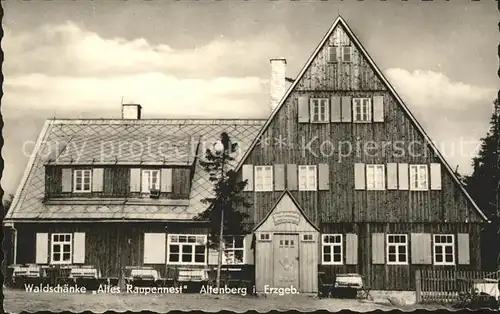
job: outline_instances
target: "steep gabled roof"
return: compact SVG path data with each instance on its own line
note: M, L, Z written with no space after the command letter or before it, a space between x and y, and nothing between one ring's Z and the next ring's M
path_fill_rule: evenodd
M357 46L361 53L368 61L374 71L379 78L388 89L413 124L424 138L435 154L464 194L471 203L475 209L484 220L489 222L487 216L482 212L461 183L450 166L437 148L434 143L405 104L370 56L342 17L338 16L310 57L301 70L295 80L271 114L252 143L239 162L236 168L237 172L239 170L268 128L280 109L285 103L317 56L338 25L340 25L344 28L350 39Z
M222 132L227 132L239 145L234 157L233 166L237 163L266 120L227 119L214 120L204 119L152 119L148 120L96 119L74 120L47 120L37 141L14 198L12 205L3 221L42 221L67 220L71 221L91 219L120 220L153 220L157 219L170 220L189 220L207 207L200 201L212 194L212 183L208 180L208 176L200 166L196 156L202 156L207 148L217 140ZM169 202L157 200L144 204L135 200L102 199L96 200L74 199L55 201L44 201L45 191L45 165L106 165L115 164L152 165L178 165L190 166L194 163L195 171L188 200L173 200ZM143 154L128 151L127 141L137 146L143 145ZM104 145L115 149L106 151L104 157L100 147ZM188 145L188 138L196 138L193 146ZM122 147L123 151L119 152L117 147ZM147 145L151 145L152 150L148 150Z

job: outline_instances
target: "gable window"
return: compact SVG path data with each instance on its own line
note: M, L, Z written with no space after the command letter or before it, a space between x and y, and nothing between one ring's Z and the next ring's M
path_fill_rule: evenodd
M244 264L244 236L226 236L225 239L226 239L224 251L226 264Z
M74 192L91 192L91 173L92 173L90 169L85 169L83 170L74 170Z
M314 242L314 239L313 234L302 234L302 241L305 242Z
M72 233L56 233L52 234L51 249L51 264L71 264L72 248Z
M454 260L454 235L450 234L445 234L443 235L434 235L433 247L434 251L434 265L454 265L455 261Z
M169 234L168 237L168 263L173 264L206 264L206 235L191 235Z
M370 122L372 118L371 111L372 113L371 104L371 99L369 98L353 98L353 120L356 122Z
M428 190L428 170L427 165L411 165L409 166L410 178L410 189L413 190Z
M384 190L385 188L385 169L384 165L372 164L367 164L366 167L366 185L367 190Z
M322 264L342 264L343 260L343 247L342 234L323 234L322 237Z
M273 189L273 167L271 166L255 166L255 172L254 170L255 176L254 180L255 184L255 191L272 191Z
M302 191L313 191L317 190L317 174L316 165L299 165L298 170L298 176L299 174L298 183L298 189Z
M387 264L408 264L408 242L407 235L403 234L397 235L399 234L388 234L387 237Z
M315 122L319 123L324 122L329 122L329 110L328 99L326 98L313 98L311 99L310 100L310 112L311 122Z
M259 237L259 240L262 241L271 241L271 235L268 233L261 233Z
M149 170L142 170L142 192L144 193L148 193L152 190L159 190L160 188L160 170L151 170L147 169Z
M330 63L335 63L340 61L343 62L351 62L351 54L352 48L349 46L330 46L328 50L329 57L328 55L329 64Z

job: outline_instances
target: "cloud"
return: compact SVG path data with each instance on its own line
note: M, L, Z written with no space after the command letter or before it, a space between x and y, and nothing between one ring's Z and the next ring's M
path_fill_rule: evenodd
M96 33L86 30L71 21L61 25L45 25L33 32L15 33L6 29L3 48L6 54L17 58L6 58L4 67L10 73L41 73L60 76L76 75L81 76L108 75L124 75L140 72L160 72L185 76L208 77L216 75L231 76L245 76L254 71L268 65L267 61L270 56L283 52L284 48L279 44L288 38L282 29L274 31L280 33L280 37L272 32L259 34L249 40L231 40L219 37L195 47L176 49L166 44L153 44L142 38L128 40L119 37L105 38Z
M386 76L406 104L426 131L437 145L441 152L452 165L459 165L460 171L471 172L471 158L475 156L479 139L487 133L489 119L493 110L492 103L496 96L497 91L450 80L445 74L431 71L416 70L412 72L397 68L392 68L385 71Z

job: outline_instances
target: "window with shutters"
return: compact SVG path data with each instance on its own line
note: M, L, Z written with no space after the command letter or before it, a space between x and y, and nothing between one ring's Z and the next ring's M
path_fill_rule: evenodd
M74 187L73 191L78 193L85 192L91 192L91 179L92 171L89 169L77 169L79 170L74 170L74 180L73 187Z
M371 98L354 98L352 99L353 109L353 121L356 122L371 122L372 118Z
M387 237L387 264L408 264L408 236L404 234L388 234Z
M160 170L156 170L146 169L142 171L142 189L141 189L143 193L148 193L152 190L159 190L160 188Z
M52 234L51 249L51 264L71 264L72 248L72 233L56 233Z
M206 235L191 235L170 234L168 237L168 264L206 264Z
M454 235L450 234L444 234L442 235L433 235L434 263L436 265L455 265L454 248Z
M329 63L335 63L340 61L345 62L351 62L351 56L352 48L349 46L330 46L328 51L329 55Z
M298 182L299 184L298 189L302 191L316 191L317 189L317 172L316 165L299 165L298 170L298 176L299 174Z
M273 167L271 166L255 166L254 171L254 177L255 191L273 191Z
M226 264L244 264L244 236L237 235L239 236L225 236L225 246L224 251Z
M428 190L428 169L427 165L410 165L409 167L410 179L410 189L415 191L424 190Z
M341 234L323 234L322 237L322 264L343 264L343 238Z
M325 123L329 122L329 102L327 98L313 98L311 99L310 100L310 112L311 122L316 123Z
M384 190L385 188L385 169L384 165L374 164L367 164L366 167L366 186L367 190Z

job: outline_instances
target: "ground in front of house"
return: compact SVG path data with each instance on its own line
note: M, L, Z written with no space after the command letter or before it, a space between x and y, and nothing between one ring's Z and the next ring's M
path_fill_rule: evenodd
M346 299L320 299L316 297L305 295L287 295L281 296L277 295L259 296L193 294L129 294L125 293L115 294L93 294L89 292L84 294L42 293L27 292L23 290L15 290L4 288L4 311L10 313L19 313L23 311L33 312L38 311L51 311L55 312L64 311L80 312L84 311L103 312L108 310L121 311L135 311L148 310L156 312L163 312L173 310L202 310L206 312L216 312L222 310L228 310L239 312L250 310L255 310L259 312L266 312L270 310L290 310L309 311L320 310L337 311L343 309L349 309L353 311L365 312L378 309L387 310L397 308L382 299L373 301ZM404 310L413 310L422 306L404 306ZM436 307L431 308L425 307L429 309L436 309Z

